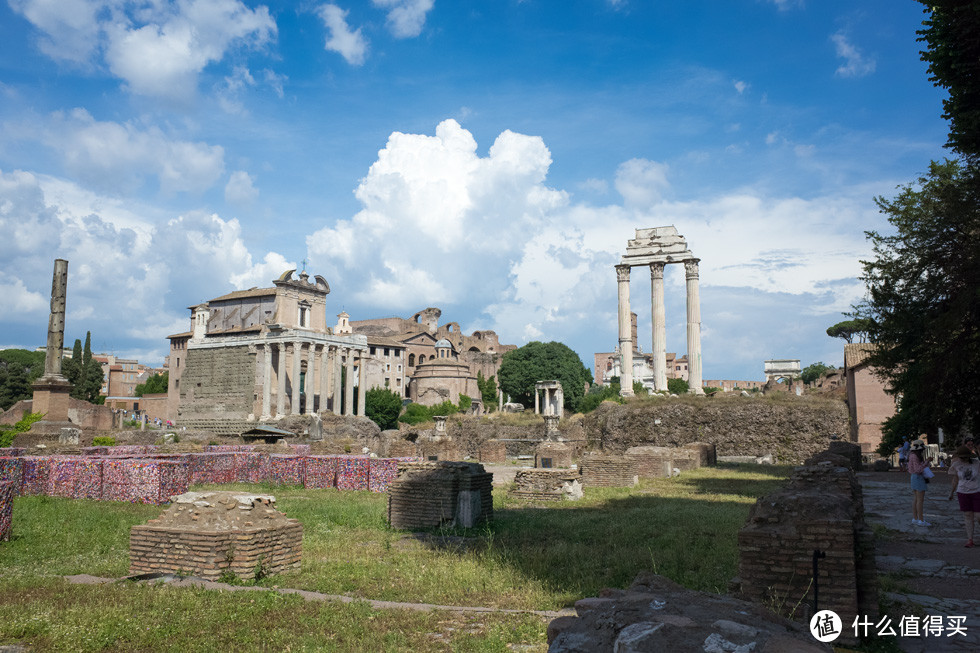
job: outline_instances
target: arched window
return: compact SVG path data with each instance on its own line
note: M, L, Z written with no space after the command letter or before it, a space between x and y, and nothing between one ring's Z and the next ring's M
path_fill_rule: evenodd
M409 367L413 367L415 364L415 354L413 353L409 355L408 363Z

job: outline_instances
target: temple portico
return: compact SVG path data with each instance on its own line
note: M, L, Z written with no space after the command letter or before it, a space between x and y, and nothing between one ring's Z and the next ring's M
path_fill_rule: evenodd
M541 414L545 416L556 416L560 418L563 416L563 406L564 402L563 389L559 381L555 380L540 381L535 384L535 414ZM539 401L543 396L543 402Z
M702 368L700 334L699 261L690 251L684 239L672 225L646 229L637 229L635 238L628 241L627 250L616 268L618 288L618 311L621 396L633 396L633 346L630 301L630 272L633 267L649 266L651 279L652 348L654 391L667 391L666 354L666 326L664 296L664 267L671 263L683 263L685 267L687 302L687 343L689 366L688 371L689 393L702 394Z

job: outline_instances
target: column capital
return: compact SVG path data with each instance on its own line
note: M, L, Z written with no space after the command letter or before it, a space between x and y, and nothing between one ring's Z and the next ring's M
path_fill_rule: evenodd
M684 263L685 268L686 278L690 279L699 277L699 263L700 259L693 259L685 260Z
M651 280L662 280L664 277L664 273L665 263L661 262L655 262L649 264L651 275Z
M628 282L630 279L630 270L631 266L628 264L619 264L615 266L617 277L617 282Z

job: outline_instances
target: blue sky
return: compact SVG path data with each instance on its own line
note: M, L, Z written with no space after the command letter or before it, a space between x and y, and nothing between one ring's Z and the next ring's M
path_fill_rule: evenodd
M39 346L45 340L52 259L70 260L67 342L92 330L94 347L159 365L167 351L166 334L187 330L190 305L237 288L267 285L285 269L302 265L329 280L328 323L343 309L355 319L410 314L432 305L465 330L495 329L504 343L562 340L591 367L593 352L611 350L617 338L615 265L634 229L674 224L700 258L704 378L760 379L766 357L842 363L842 343L824 334L862 294L859 259L870 255L863 231L888 228L872 199L911 181L946 153L941 91L930 85L915 34L923 18L922 5L910 0L730 0L671 2L629 0L521 1L374 0L323 2L256 2L236 0L9 0L0 6L0 284L0 346ZM683 272L670 265L667 274L668 351L686 351ZM635 269L631 288L644 351L650 348L649 280Z

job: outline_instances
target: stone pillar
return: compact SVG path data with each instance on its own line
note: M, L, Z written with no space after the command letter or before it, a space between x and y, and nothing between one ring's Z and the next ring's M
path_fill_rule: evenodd
M68 260L56 259L54 263L50 307L49 325L47 337L44 376L61 377L61 368L64 338L66 303Z
M555 390L556 400L556 414L559 418L559 419L563 417L564 404L563 389L560 384Z
M291 402L290 415L300 415L300 384L302 343L295 340L292 344L292 355Z
M535 414L540 414L540 407L539 398L540 390L535 386L534 394L534 398L535 404L534 408Z
M632 328L630 305L630 265L621 264L615 266L618 285L618 310L619 332L620 369L621 396L633 396L632 384L633 380L632 360L633 346L631 334Z
M655 391L667 391L666 359L666 336L664 290L664 263L650 263L651 279L652 345L654 387Z
M307 370L304 388L305 402L303 414L310 415L314 413L314 404L316 392L315 374L316 366L316 346L312 341L308 346Z
M333 360L332 369L334 388L333 386L332 409L334 414L339 415L342 413L341 399L342 399L342 361L343 349L336 346L333 350Z
M281 342L276 344L278 357L277 374L277 404L275 417L279 418L285 415L286 372L285 365L286 344Z
M271 419L271 384L272 362L272 343L265 343L263 349L264 355L263 359L262 382L263 386L262 391L262 407L260 420L263 421Z
M345 386L343 408L343 415L348 416L352 414L353 404L353 395L354 389L353 359L354 349L347 349L344 365L345 373Z
M691 259L684 262L685 268L687 288L687 341L689 373L689 392L693 394L704 394L702 386L702 370L700 328L699 271L698 267L699 259Z
M320 400L318 408L318 413L326 410L332 372L329 357L329 345L324 344L321 351L320 366Z
M367 359L366 352L360 351L358 359L358 398L357 415L363 417L366 413L366 375Z

